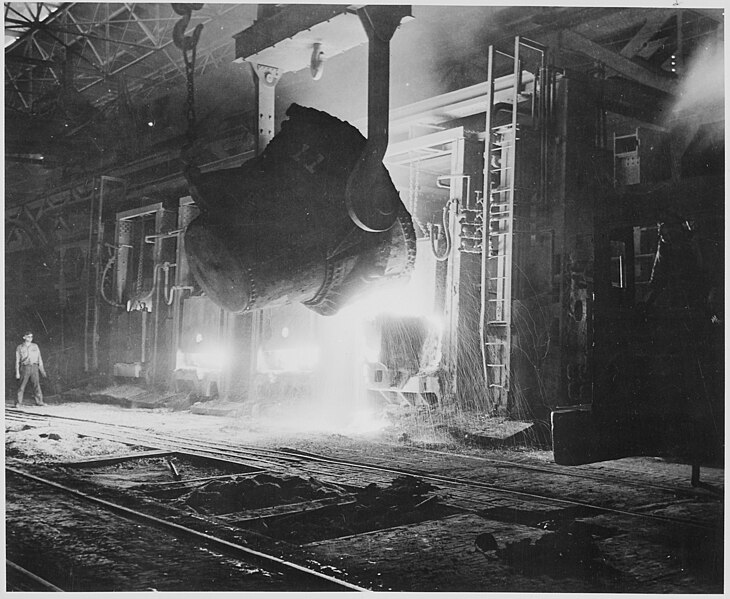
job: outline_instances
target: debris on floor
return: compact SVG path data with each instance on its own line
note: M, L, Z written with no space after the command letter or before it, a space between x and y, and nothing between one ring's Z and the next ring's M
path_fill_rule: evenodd
M342 487L323 482L313 478L305 479L297 476L283 477L276 477L266 474L261 474L248 478L213 481L203 484L179 497L174 503L180 506L186 506L197 512L208 514L226 514L245 510L262 508L287 503L295 503L328 497L348 492Z
M77 459L81 456L100 456L129 452L129 445L80 435L60 428L22 426L6 424L5 447L6 458L31 459L36 462L46 462Z

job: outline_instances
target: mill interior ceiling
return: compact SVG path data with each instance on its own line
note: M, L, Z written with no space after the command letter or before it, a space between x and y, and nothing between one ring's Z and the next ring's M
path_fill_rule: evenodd
M83 156L89 145L89 131L104 115L131 114L143 120L156 100L175 89L185 88L185 69L181 53L172 42L172 29L180 17L168 3L33 3L7 2L5 7L5 78L6 162L11 164L6 176L11 185L14 171L26 179L29 168L54 169L76 154ZM638 83L652 91L673 94L682 76L682 68L698 47L722 33L723 11L717 9L681 8L515 7L484 7L494 12L494 22L506 39L517 34L540 40L557 34L563 55L571 58L576 68L586 71L599 67L606 72ZM257 4L206 4L192 13L190 28L203 23L205 30L197 50L196 72L198 76L231 63L235 56L232 36L251 25L257 18ZM413 7L417 19L419 10L448 10L444 7ZM270 5L267 13L275 12L276 5Z

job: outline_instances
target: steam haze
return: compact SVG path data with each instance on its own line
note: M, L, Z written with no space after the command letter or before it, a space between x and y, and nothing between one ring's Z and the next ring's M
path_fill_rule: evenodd
M723 115L724 95L724 50L722 40L718 38L714 44L699 47L686 65L685 72L678 89L678 99L671 111L672 118L676 118L687 112L698 113L703 113L703 121L720 119Z

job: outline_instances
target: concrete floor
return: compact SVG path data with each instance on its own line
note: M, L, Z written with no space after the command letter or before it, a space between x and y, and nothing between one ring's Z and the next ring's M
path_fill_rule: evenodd
M702 468L703 488L690 487L690 465L649 457L630 458L576 467L555 466L550 451L521 445L493 450L466 445L424 419L403 418L377 421L353 421L337 430L312 424L305 431L302 422L262 418L254 420L233 409L223 416L162 409L133 409L112 405L75 402L22 408L29 414L47 414L138 427L151 431L235 444L274 448L285 447L374 465L396 467L485 484L519 493L567 499L577 505L583 503L607 507L608 513L587 513L575 508L547 507L522 495L503 495L449 487L441 493L443 501L465 511L432 521L308 544L307 549L338 568L372 576L380 590L514 592L722 593L723 499L724 469ZM584 561L572 562L538 555L539 548L553 550L550 522L569 522L588 536L592 556L589 567ZM67 459L79 449L42 438L33 430L9 431L6 423L6 452L10 441L51 461ZM656 519L637 519L636 512L703 523L701 530ZM477 540L492 537L500 549L492 553L481 551Z

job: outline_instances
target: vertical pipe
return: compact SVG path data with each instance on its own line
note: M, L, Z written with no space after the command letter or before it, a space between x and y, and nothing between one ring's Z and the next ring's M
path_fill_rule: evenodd
M94 290L93 301L94 305L93 310L92 347L92 368L98 369L98 345L99 323L99 309L98 286L100 277L101 245L103 237L103 211L106 177L101 175L100 180L98 210L97 218L96 241L94 251Z
M175 377L174 373L177 367L177 354L180 343L180 333L182 325L182 316L183 302L180 293L175 292L173 296L173 308L172 323L171 364L170 387L174 386L175 382ZM181 287L188 284L184 262L185 258L184 247L184 235L180 234L176 236L176 264L174 286ZM188 197L186 198L180 198L179 203L177 222L177 228L182 231L189 223L188 215L193 198Z
M87 281L85 315L84 344L84 365L85 371L95 370L98 365L96 334L98 334L98 306L97 289L99 262L98 252L102 221L101 217L103 202L104 177L101 177L98 186L96 178L93 179L93 187L90 204L87 266ZM95 192L98 192L98 199Z
M143 365L146 361L146 351L147 339L146 341L147 333L147 310L143 308L142 313L142 317L141 346L141 361Z
M489 204L491 192L490 166L491 160L494 81L493 73L494 47L490 45L488 49L487 95L486 100L485 143L483 177L482 231L481 291L480 298L480 320L479 327L483 373L485 384L489 385L488 372L488 361L486 331L487 309L488 302L487 291L488 260L489 252Z
M152 363L151 367L152 381L156 383L157 375L157 358L160 321L159 314L163 304L160 300L160 281L159 270L161 266L162 258L162 237L158 237L162 231L164 223L164 208L160 208L156 213L155 220L155 234L153 252L153 288L152 292L153 302L153 346L151 359Z
M86 290L85 307L84 330L84 369L86 373L90 370L89 343L89 325L90 293L91 281L90 283L93 253L92 243L93 239L95 194L96 188L95 179L92 179L92 188L91 199L89 203L89 230L87 248L86 273Z
M547 204L548 139L548 125L547 102L547 96L549 84L549 76L547 62L547 51L543 50L541 55L540 76L540 161L541 165L540 188L540 200L542 205Z
M448 370L453 373L451 390L457 399L462 396L463 381L460 380L459 362L464 359L461 355L463 345L461 341L462 336L459 327L462 297L461 292L461 258L457 243L451 243L450 254L446 262L446 289L452 289L451 293L446 294L444 305L447 325L446 337L447 341L444 351L445 360ZM445 209L450 210L463 198L465 151L465 138L461 136L452 143L449 185L449 199ZM454 229L448 233L454 241L458 237L458 233L455 229L457 221L455 212L454 218L450 218L446 224Z

